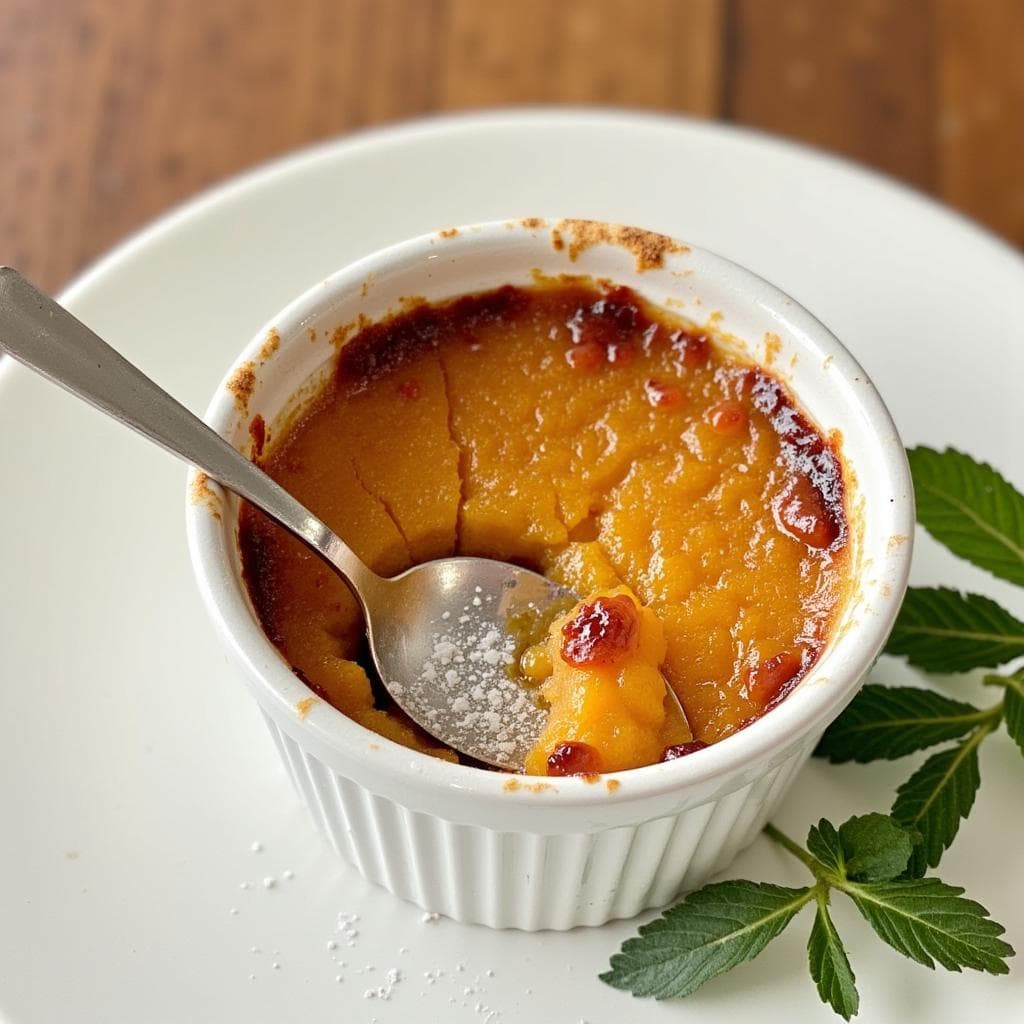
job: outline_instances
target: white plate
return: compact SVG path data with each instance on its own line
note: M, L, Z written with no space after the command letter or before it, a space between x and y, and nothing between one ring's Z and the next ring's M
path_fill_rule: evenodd
M181 465L10 362L0 368L0 665L0 1019L12 1022L396 1021L507 1022L733 1021L749 1014L761 1023L837 1019L820 1004L804 966L808 910L759 958L678 1005L638 1001L604 987L595 977L638 921L564 934L518 934L421 920L421 912L368 885L323 846L293 795L253 703L218 673L223 662L189 574L182 524L184 471ZM328 271L388 243L449 224L537 214L588 217L645 225L717 250L772 280L826 321L871 373L909 443L954 444L988 459L1024 487L1020 382L1024 377L1024 263L1010 248L916 193L818 153L720 126L632 114L530 111L428 121L346 139L278 162L203 196L126 243L71 286L63 297L72 310L195 410L204 408L225 367L263 320ZM835 914L860 983L863 1020L972 1020L1019 1021L1024 969L1002 978L929 972L884 947L839 896ZM1021 755L1003 733L984 744L980 798L938 873L995 911L1018 946L1023 946ZM801 838L816 818L885 808L915 760L838 768L815 762L801 777L777 823ZM1024 615L1020 592L958 562L924 536L916 553L915 583L951 583L988 593ZM739 858L730 874L794 884L804 878L798 865L763 838ZM883 658L874 678L895 683L912 677L903 665ZM402 973L389 999L367 998L394 966ZM946 682L948 692L992 700L959 676ZM352 938L336 930L339 913L360 915Z

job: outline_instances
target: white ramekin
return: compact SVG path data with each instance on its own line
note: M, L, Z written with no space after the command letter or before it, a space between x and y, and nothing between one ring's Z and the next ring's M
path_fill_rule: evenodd
M413 295L433 300L507 284L529 284L536 274L584 274L628 285L654 303L732 336L737 347L784 378L820 429L840 432L850 498L854 584L826 649L808 676L781 705L740 733L686 758L588 781L565 777L546 785L432 759L372 734L320 700L307 710L309 694L261 630L241 579L237 535L237 501L195 473L190 482L186 527L198 588L240 675L258 701L300 795L339 854L393 893L458 920L531 930L601 924L666 902L725 868L771 816L824 729L851 699L884 644L905 589L913 530L912 490L904 449L888 412L863 370L830 332L795 301L753 274L716 255L632 229L574 221L530 220L447 229L388 248L337 272L291 303L250 343L214 395L205 419L243 452L250 448L249 423L258 412L269 425L330 371L336 351L330 342L336 327L380 318Z

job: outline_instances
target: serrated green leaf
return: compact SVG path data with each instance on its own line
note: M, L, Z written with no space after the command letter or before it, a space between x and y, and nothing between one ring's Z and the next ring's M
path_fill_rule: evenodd
M990 919L987 910L979 904L962 896L964 889L944 884L936 878L870 883L847 883L844 889L851 897L864 917L883 940L904 955L930 968L937 962L948 970L959 971L964 967L994 974L1003 974L1009 971L1004 959L1014 955L1012 947L998 937L1006 930L1000 924Z
M810 828L806 843L807 850L826 867L834 871L841 876L845 876L845 863L843 850L839 835L831 822L823 818L817 825Z
M836 721L826 730L815 751L816 756L828 757L834 764L854 760L863 763L882 758L895 759L924 748L964 735L986 718L986 713L967 703L952 700L931 691L915 688L866 685Z
M1024 669L1020 669L1009 677L1005 690L1004 701L1004 721L1008 732L1024 753Z
M907 450L914 483L918 521L937 539L957 555L1005 579L1024 586L1024 497L993 468L953 449L939 452L923 446Z
M881 881L896 878L905 871L915 843L920 837L904 828L887 815L876 813L851 817L837 829L825 818L809 830L806 845L808 851L824 866L843 878L862 881Z
M713 978L756 956L783 930L798 910L811 898L811 889L796 889L746 881L732 881L707 885L686 897L655 920L639 929L639 935L626 941L619 952L612 956L609 970L599 977L608 984L640 996L662 999L688 995Z
M857 881L886 881L896 878L904 872L910 859L916 838L887 815L875 813L852 817L840 826L838 833L844 856L847 877Z
M907 867L907 874L912 877L922 877L928 868L937 866L943 853L956 836L961 820L970 813L980 781L977 747L987 730L979 729L962 743L933 755L898 789L891 813L897 824L921 832L922 840L914 848Z
M818 899L817 909L808 944L808 955L810 972L823 1002L827 1003L847 1021L858 1012L859 999L855 984L855 977L841 941L830 917L824 897Z
M948 588L909 588L886 647L887 654L906 655L911 664L932 672L961 672L980 667L996 667L1024 654L1024 624L991 599L977 594L964 594Z

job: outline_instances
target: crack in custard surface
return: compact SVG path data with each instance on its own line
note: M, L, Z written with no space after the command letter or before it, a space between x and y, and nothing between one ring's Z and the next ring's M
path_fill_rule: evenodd
M492 556L536 568L590 600L625 587L665 634L660 669L682 703L689 727L661 747L615 739L615 767L633 767L719 741L758 718L786 696L819 656L848 585L847 519L841 462L836 447L814 428L776 377L726 353L713 334L648 305L629 289L569 278L528 288L506 287L440 304L423 304L360 331L341 349L333 378L298 418L258 455L261 466L341 536L375 571L390 576L416 562L454 554ZM399 712L373 678L357 604L341 580L312 553L246 505L238 527L246 581L264 630L311 690L365 726L402 744L454 759ZM566 765L602 763L601 750L583 757L587 701L578 700L579 713L552 742L551 774L566 774Z

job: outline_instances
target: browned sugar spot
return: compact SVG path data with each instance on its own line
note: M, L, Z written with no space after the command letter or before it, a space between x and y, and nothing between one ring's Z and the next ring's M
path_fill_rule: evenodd
M256 384L255 370L251 362L247 362L238 367L229 379L227 385L227 389L232 395L236 405L241 412L245 413Z
M350 337L362 330L370 324L370 320L360 313L357 321L338 326L333 332L330 341L331 345L337 350L344 346Z
M781 339L776 333L770 332L766 332L764 339L765 351L763 363L767 366L772 366L775 362L782 349L782 343Z
M209 476L205 473L200 471L194 476L191 491L191 499L193 503L206 505L208 511L217 520L221 520L220 505L220 500L217 494L209 488Z
M554 275L546 274L538 268L534 267L530 272L531 279L535 285L542 287L577 286L583 288L591 287L595 285L609 291L614 285L606 278L594 278L590 275L582 274L571 274L561 273Z
M305 719L314 705L319 701L316 697L311 696L299 700L295 706L299 719Z
M606 787L609 793L613 793L620 788L621 784L620 780L614 778L606 780Z
M568 251L570 260L575 261L582 252L595 245L602 244L616 245L629 251L635 258L637 272L661 268L666 254L690 251L686 248L665 235L630 226L610 225L592 220L561 220L552 233L552 245L557 250L561 250L565 244L563 234L570 236Z
M887 549L889 553L896 551L905 543L910 539L907 535L895 534L889 537L887 544Z
M459 233L457 228L452 227L439 231L438 233L440 237L445 239L452 238L458 235Z
M316 342L316 329L312 327L308 327L308 335L310 342Z
M535 217L531 217L529 218L525 218L520 221L521 226L528 229L534 229L541 228L546 226L546 222L543 218Z
M594 772L590 772L588 773L582 773L578 776L590 785L598 783L601 779L601 774Z
M259 359L261 364L265 362L276 352L280 345L280 338L278 333L275 328L271 328L268 332L259 353Z
M331 336L331 345L337 349L343 345L353 330L353 325L349 324L337 327L333 332Z
M252 440L251 457L253 460L257 460L262 456L267 438L266 424L263 417L259 414L254 416L249 425L249 433Z
M515 776L511 776L504 782L502 787L503 791L511 793L523 790L531 793L538 794L545 792L554 788L551 783L539 781L537 782L524 782Z
M521 790L525 790L528 793L546 793L550 790L554 790L554 786L549 782L523 782L518 776L514 775L502 782L502 790L506 793L517 793Z

